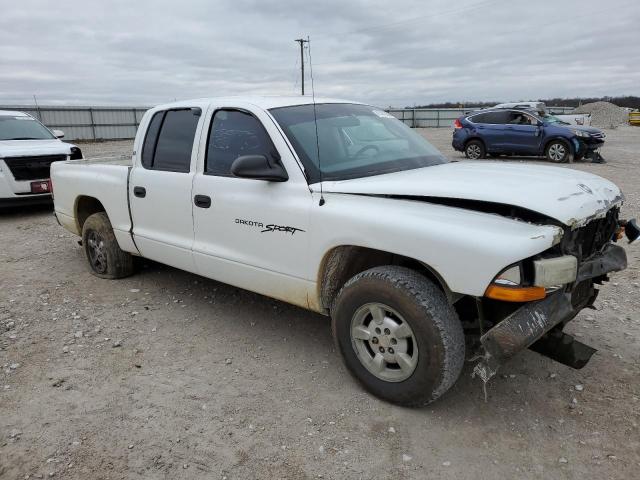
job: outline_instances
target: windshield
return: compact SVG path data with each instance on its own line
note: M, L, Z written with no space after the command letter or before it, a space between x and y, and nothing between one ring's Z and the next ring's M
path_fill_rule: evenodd
M548 123L553 123L569 125L569 123L565 122L562 120L553 115L547 114L542 115L542 119Z
M31 117L23 116L0 115L0 141L5 140L31 140L52 139L56 137L50 131L39 122Z
M310 183L320 182L320 167L323 180L342 180L382 174L425 167L448 162L446 158L420 135L388 113L370 106L351 104L316 104L317 130L317 141L314 117L314 105L303 105L270 109L271 113L280 125L303 163Z

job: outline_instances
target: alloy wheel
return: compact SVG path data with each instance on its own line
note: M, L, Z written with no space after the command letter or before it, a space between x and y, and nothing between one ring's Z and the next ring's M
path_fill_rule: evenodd
M551 145L549 149L549 156L553 161L558 162L564 159L566 153L566 149L563 144L558 143L554 143L556 144Z
M481 150L480 146L476 144L472 144L467 147L467 154L468 158L472 159L476 159L480 158L481 154Z
M414 371L418 362L418 346L412 329L399 313L384 304L378 303L370 303L362 306L353 315L351 325L351 342L360 362L368 371L381 380L392 382L400 382L410 377Z

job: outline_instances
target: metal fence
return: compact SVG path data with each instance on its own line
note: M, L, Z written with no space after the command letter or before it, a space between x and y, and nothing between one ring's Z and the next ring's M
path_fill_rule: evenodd
M139 124L148 107L102 107L80 106L0 106L0 109L22 111L30 114L37 118L49 128L63 130L67 140L100 140L129 139L134 138ZM453 121L460 116L472 110L468 108L416 108L414 109L388 109L387 111L411 127L450 127ZM546 107L552 113L571 113L573 107Z
M71 107L63 106L0 106L0 110L16 110L30 114L37 118L50 129L64 130L66 140L98 140L129 139L134 138L139 124L148 107L103 107L75 106Z
M450 127L455 119L469 112L474 110L474 108L417 108L413 109L387 109L386 111L413 128L444 127ZM547 106L547 111L552 114L558 114L569 113L573 111L573 107L561 107Z

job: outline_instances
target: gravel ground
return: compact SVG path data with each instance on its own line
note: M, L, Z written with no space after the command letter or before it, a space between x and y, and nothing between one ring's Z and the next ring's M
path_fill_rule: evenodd
M333 347L327 318L267 298L154 263L146 264L139 274L119 281L103 281L89 274L77 239L56 225L49 208L13 210L0 214L0 478L129 479L324 479L523 478L576 479L592 478L635 479L640 465L640 277L640 248L628 248L630 267L602 289L595 311L582 312L568 330L599 351L583 370L576 371L528 351L507 364L488 386L488 399L485 403L480 382L470 378L471 364L466 367L458 383L440 401L424 409L406 409L390 405L366 394L349 376ZM604 165L576 164L564 167L595 172L616 182L626 191L625 217L640 216L640 130L627 127L608 132ZM121 155L130 152L131 141L81 145L87 156ZM462 157L450 149L450 129L422 130L423 134L454 160Z
M573 113L579 113L583 114L587 113L591 114L591 125L600 128L615 128L621 125L628 125L629 121L629 114L627 110L609 102L598 101L600 102L587 103L575 109Z

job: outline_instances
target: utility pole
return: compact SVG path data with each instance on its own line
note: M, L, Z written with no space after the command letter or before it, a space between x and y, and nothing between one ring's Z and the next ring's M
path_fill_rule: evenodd
M301 39L296 39L295 42L298 42L300 46L300 50L301 72L301 88L302 94L304 97L305 93L304 82L305 81L304 70L304 43L308 43L308 39L304 39L300 38Z

